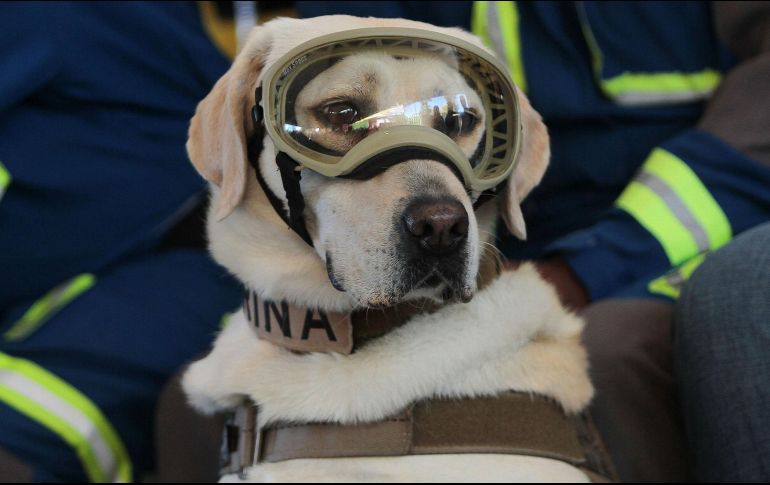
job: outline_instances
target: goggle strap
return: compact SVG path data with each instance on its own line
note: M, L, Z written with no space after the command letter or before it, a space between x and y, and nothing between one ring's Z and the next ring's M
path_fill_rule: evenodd
M288 223L289 227L303 239L309 246L313 247L313 242L306 228L304 215L305 203L300 187L301 173L299 164L285 153L279 152L276 157L276 162L280 172L282 181L289 206Z
M276 163L280 172L283 186L289 206L288 214L285 209L283 201L271 190L263 176L258 163L261 152L264 135L264 122L259 102L261 98L261 85L255 92L255 104L252 109L252 119L254 123L254 133L248 144L248 161L255 171L257 180L271 205L276 213L288 226L292 230L310 246L314 247L304 221L304 213L305 203L301 193L300 186L301 172L295 169L300 165L285 153L279 152L276 157Z
M473 207L474 211L478 210L482 205L491 200L498 195L500 188L504 186L506 182L502 182L502 183L490 189L483 191L480 195L478 199L474 202Z

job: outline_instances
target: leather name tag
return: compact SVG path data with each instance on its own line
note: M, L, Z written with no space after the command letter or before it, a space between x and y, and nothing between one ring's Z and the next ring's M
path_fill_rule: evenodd
M344 354L351 354L353 349L353 328L350 313L328 313L315 309L300 308L290 305L284 301L278 302L261 299L253 292L248 292L244 299L244 311L258 337L294 351L309 352L334 352Z

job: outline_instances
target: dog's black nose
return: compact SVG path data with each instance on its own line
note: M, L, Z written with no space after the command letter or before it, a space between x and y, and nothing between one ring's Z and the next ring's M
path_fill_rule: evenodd
M466 210L459 201L447 199L424 198L412 202L404 211L402 218L408 239L412 240L423 251L435 255L446 255L458 249L467 238L468 232L468 216Z

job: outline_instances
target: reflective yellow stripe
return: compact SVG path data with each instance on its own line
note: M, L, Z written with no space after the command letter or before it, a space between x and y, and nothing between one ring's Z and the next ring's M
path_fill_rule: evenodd
M627 72L615 77L601 81L603 91L620 104L631 105L660 104L696 101L708 98L721 81L721 74L713 70L705 70L692 73L672 72L650 73L633 73Z
M625 72L620 75L603 81L604 89L613 97L629 91L656 93L690 92L704 94L710 93L718 86L722 77L719 72L708 69L703 71L691 73L673 72L647 73L637 73Z
M11 175L0 161L0 199L1 201L11 181Z
M674 299L678 299L681 293L682 285L689 279L692 274L701 264L705 260L706 254L699 254L679 267L663 276L652 281L648 286L648 290L652 293L667 296Z
M210 38L220 51L229 59L233 60L237 52L237 39L235 22L231 19L222 18L217 11L214 2L210 1L199 1L198 3L202 22L205 30Z
M697 254L719 248L732 238L732 230L728 219L716 201L694 172L680 159L666 150L655 149L643 166L640 173L621 195L617 202L617 206L626 211L657 239L667 256L672 266L678 266Z
M487 19L488 7L490 2L486 1L474 1L472 6L471 29L473 33L479 37L486 46L493 49L494 47L489 35L487 27Z
M73 448L82 463L89 481L96 483L107 482L96 458L87 443L83 441L82 436L63 419L51 413L43 406L0 383L0 401L4 402L18 412L39 423L57 435Z
M691 256L698 253L698 247L690 232L684 227L662 199L648 187L633 180L621 195L617 202L617 206L626 211L640 223L660 243L670 262L675 265L687 260Z
M513 80L520 89L527 92L527 86L522 53L519 12L515 2L474 2L472 21L472 32L477 35L489 46L495 50L497 54L505 59L510 69ZM498 45L497 38L502 45Z
M591 55L594 75L602 90L607 96L622 104L633 105L685 102L703 99L709 96L720 83L723 76L718 71L711 69L693 72L626 72L610 78L603 77L604 56L588 21L583 2L577 2L577 9L583 35Z
M499 10L499 15L500 27L505 45L505 53L506 59L511 70L512 78L522 91L527 91L527 87L521 49L521 42L519 26L519 16L517 7L515 2L497 2L497 6Z
M55 313L93 286L96 280L94 275L86 273L79 275L56 287L32 305L25 313L4 335L6 341L18 341L27 337L36 330Z
M235 313L233 312L228 312L224 314L220 320L220 324L219 326L220 330L222 330L227 327L230 323L231 318L232 318Z
M707 234L710 244L708 249L715 250L722 246L732 239L732 230L729 220L719 205L698 177L686 163L671 153L663 149L655 149L645 163L642 171L653 174L665 181L689 210Z
M0 400L20 413L36 421L60 437L73 448L80 459L90 480L96 482L113 481L131 482L132 478L132 467L130 459L120 438L98 408L85 396L66 382L31 361L13 357L0 352Z
M590 52L592 68L595 79L601 85L602 81L603 59L603 55L589 24L585 10L585 6L583 2L576 2L575 4L583 35Z

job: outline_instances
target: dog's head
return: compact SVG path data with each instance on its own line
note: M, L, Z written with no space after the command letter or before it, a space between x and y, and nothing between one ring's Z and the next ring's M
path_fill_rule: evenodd
M549 161L548 131L521 92L517 92L523 126L520 159L498 204L489 203L474 212L471 196L451 168L437 161L417 157L403 161L367 180L350 180L323 176L306 168L302 172L301 192L306 202L305 220L315 248L305 245L273 211L247 160L247 144L254 131L250 113L262 73L293 47L315 37L357 27L409 27L439 31L482 46L477 38L459 29L441 28L413 21L333 16L302 20L278 19L255 29L233 65L199 105L190 126L188 152L195 167L212 185L212 202L208 224L210 244L214 257L251 287L270 297L330 309L387 306L416 297L471 298L481 255L492 234L497 205L511 233L522 239L526 234L519 203L540 180ZM293 116L305 126L333 125L351 119L363 109L370 114L411 99L426 99L438 92L457 92L467 81L458 73L426 58L420 66L389 55L351 55L308 82L297 95ZM475 118L449 134L468 158L476 151L482 137L485 113L478 100L469 96L467 109ZM272 139L264 137L259 166L270 190L286 202L284 190L275 162L276 149ZM351 134L340 130L329 130L313 142L335 152L349 148Z

